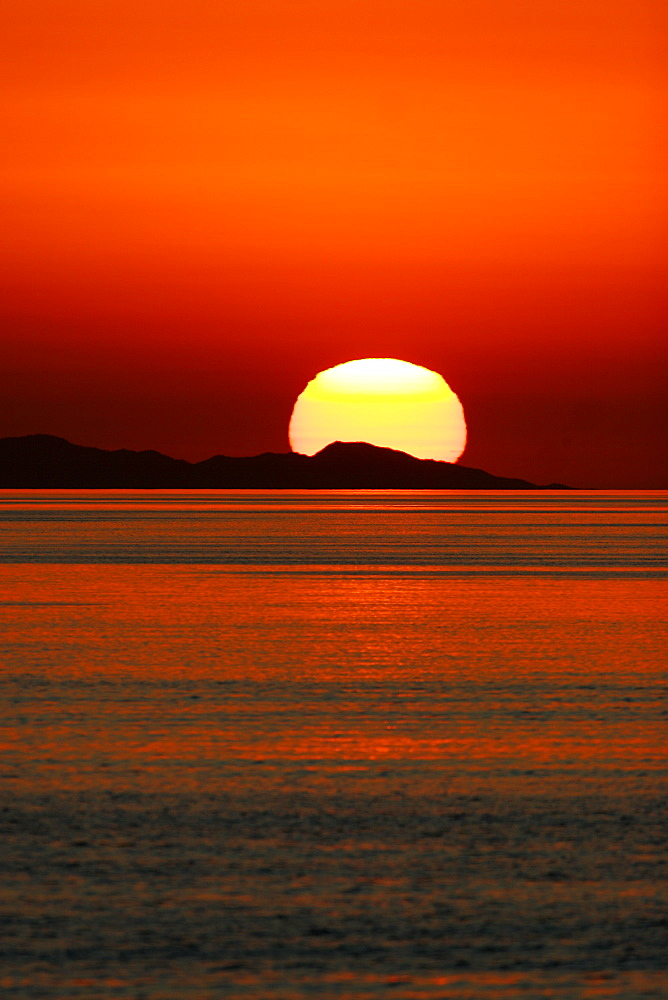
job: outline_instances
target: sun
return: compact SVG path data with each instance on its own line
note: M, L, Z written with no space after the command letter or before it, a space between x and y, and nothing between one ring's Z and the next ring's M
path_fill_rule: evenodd
M462 404L441 375L421 366L391 358L368 358L346 362L319 373L308 384L295 403L289 427L289 438L292 451L311 456L333 441L361 441L402 451L419 458L455 462L463 453L466 443L466 426Z

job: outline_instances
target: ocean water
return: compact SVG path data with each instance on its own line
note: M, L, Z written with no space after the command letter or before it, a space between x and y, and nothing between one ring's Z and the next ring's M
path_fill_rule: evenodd
M189 1000L216 998L361 1000L634 999L667 997L665 568L667 495L658 493L261 492L3 491L0 497L0 994L3 998Z

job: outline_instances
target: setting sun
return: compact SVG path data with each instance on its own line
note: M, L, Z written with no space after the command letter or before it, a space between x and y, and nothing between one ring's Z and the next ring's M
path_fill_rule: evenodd
M439 374L421 366L392 358L367 358L344 363L319 373L308 384L295 403L289 430L290 445L295 452L312 456L333 441L361 441L402 451L419 458L455 462L463 453L466 443L466 427L462 405L456 395Z

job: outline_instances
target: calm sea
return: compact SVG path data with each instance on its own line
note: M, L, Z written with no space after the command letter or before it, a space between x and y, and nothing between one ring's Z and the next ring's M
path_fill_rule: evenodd
M668 996L665 846L665 557L667 494L652 493L264 492L1 492L0 497L0 869L0 996L8 998L171 1000L301 1000L581 998L638 1000Z

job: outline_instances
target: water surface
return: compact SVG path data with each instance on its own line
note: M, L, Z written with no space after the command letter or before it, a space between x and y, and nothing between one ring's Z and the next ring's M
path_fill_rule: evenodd
M665 828L665 493L629 493L1 491L0 501L0 606L2 926L0 987L8 998L194 1000L223 996L265 1000L401 998L660 998L666 993Z

